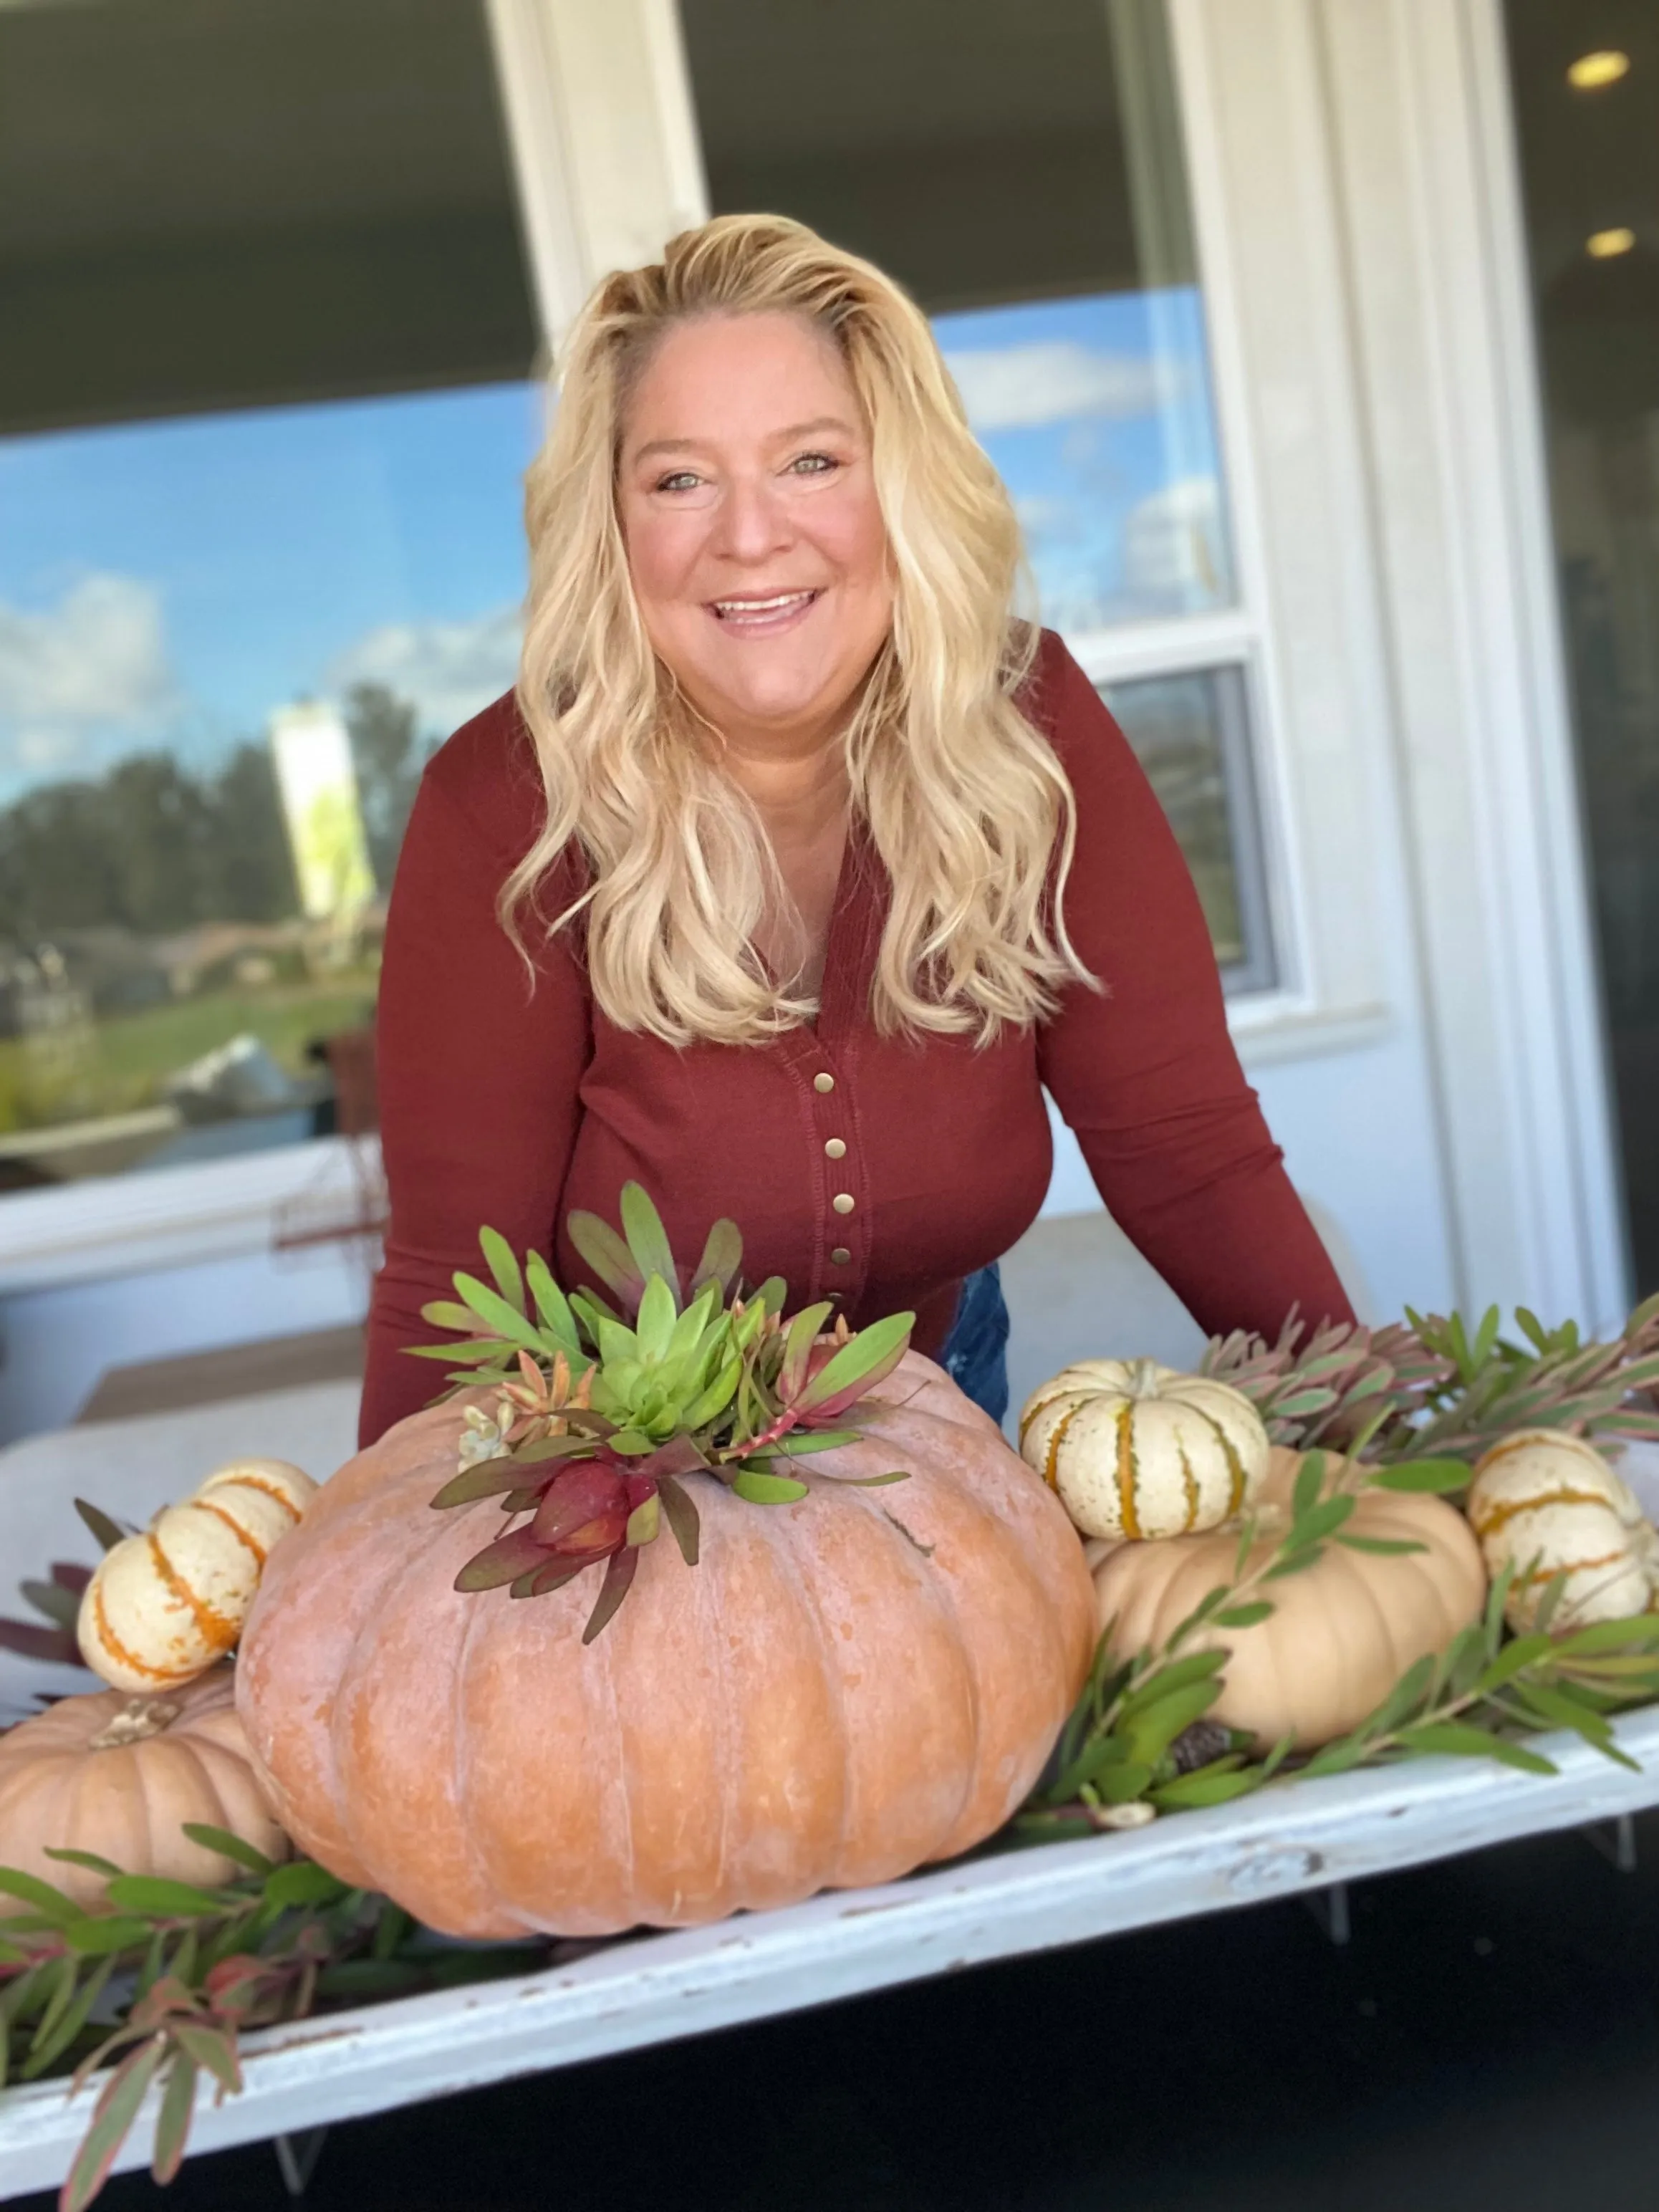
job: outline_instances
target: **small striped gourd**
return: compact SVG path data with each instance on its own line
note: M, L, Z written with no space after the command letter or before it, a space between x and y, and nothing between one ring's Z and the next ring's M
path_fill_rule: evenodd
M1070 1365L1037 1389L1021 1413L1021 1449L1025 1460L1054 1488L1076 1526L1086 1535L1105 1539L1157 1539L1209 1530L1248 1507L1259 1490L1268 1464L1269 1437L1250 1401L1225 1383L1180 1372L1152 1360L1089 1359Z
M1532 1429L1503 1438L1477 1462L1465 1507L1493 1578L1507 1565L1515 1571L1505 1608L1510 1626L1522 1632L1532 1629L1547 1587L1557 1574L1566 1579L1550 1626L1566 1630L1651 1610L1659 1588L1659 1537L1625 1482L1589 1443L1558 1431Z
M113 1688L149 1693L190 1682L233 1648L240 1636L270 1548L298 1522L318 1486L299 1468L280 1460L248 1458L228 1464L210 1475L188 1501L162 1509L148 1528L114 1545L99 1563L83 1595L77 1624L77 1640L86 1665Z

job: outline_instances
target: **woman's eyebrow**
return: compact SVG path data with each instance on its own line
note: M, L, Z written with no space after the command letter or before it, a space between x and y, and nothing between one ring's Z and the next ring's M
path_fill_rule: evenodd
M830 430L851 438L854 434L851 426L842 418L826 416L786 427L771 434L772 441L780 443ZM638 448L633 457L636 463L662 453L707 450L706 441L684 437L654 440Z

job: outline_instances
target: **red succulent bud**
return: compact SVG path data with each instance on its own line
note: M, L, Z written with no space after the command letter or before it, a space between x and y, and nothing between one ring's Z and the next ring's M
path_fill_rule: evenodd
M576 1463L556 1477L538 1508L531 1531L536 1541L549 1551L567 1557L580 1554L599 1557L623 1543L630 1507L629 1480L613 1464L597 1459Z

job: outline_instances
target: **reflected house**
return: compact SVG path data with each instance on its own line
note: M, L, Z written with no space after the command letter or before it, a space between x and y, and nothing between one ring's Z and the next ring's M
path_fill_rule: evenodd
M18 1038L23 1049L23 1074L19 1103L26 1114L42 1121L63 1118L88 1109L94 1044L90 997L73 981L62 950L45 942L28 952L13 951L0 965L0 1033Z

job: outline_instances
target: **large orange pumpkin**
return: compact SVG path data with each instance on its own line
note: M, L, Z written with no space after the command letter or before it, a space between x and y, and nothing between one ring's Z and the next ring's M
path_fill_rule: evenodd
M1057 1501L937 1366L912 1353L854 1409L862 1440L797 1463L811 1492L790 1505L746 1504L707 1476L690 1479L702 1517L700 1564L688 1567L672 1540L647 1544L631 1595L596 1642L581 1644L599 1570L538 1599L454 1591L457 1571L505 1525L496 1503L434 1512L429 1501L454 1470L464 1416L454 1403L411 1417L336 1474L272 1558L243 1638L237 1674L239 1710L283 1821L300 1845L348 1881L383 1890L432 1927L463 1936L605 1935L641 1923L678 1927L886 1879L965 1850L1001 1826L1032 1786L1086 1672L1094 1637L1092 1591L1079 1543ZM826 1480L878 1474L907 1468L905 1482L866 1490Z

